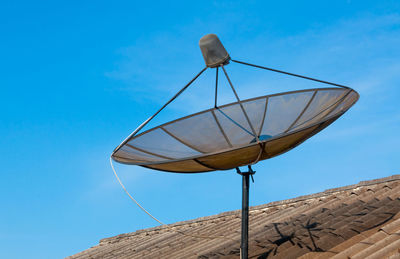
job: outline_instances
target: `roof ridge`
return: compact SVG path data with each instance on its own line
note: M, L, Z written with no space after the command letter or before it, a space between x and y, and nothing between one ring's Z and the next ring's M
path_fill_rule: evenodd
M275 201L268 203L260 205L252 206L248 209L251 211L260 210L281 205L289 204L293 203L322 197L335 193L355 189L366 186L374 185L387 182L396 181L400 180L400 174L396 174L394 175L382 178L364 181L361 181L357 184L349 185L341 187L326 189L325 191L307 195L300 196L295 198L279 201ZM128 237L143 233L162 230L172 227L176 227L188 224L201 222L202 221L216 219L225 216L235 215L240 213L240 210L233 210L209 216L200 217L195 219L177 222L165 225L158 226L145 229L138 230L134 232L126 233L122 234L112 237L101 239L99 243L105 243L109 242L113 240L118 240L125 237Z

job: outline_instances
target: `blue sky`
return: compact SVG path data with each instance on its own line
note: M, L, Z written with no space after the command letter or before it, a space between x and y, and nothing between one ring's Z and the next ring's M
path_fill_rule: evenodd
M207 33L217 33L233 58L349 85L360 93L361 99L352 109L332 125L297 148L281 156L261 162L254 167L257 173L251 188L251 205L257 205L321 191L327 189L400 173L399 139L400 125L400 1L350 1L249 1L245 3L225 1L184 1L180 2L110 1L1 1L0 6L0 88L1 179L0 184L0 258L61 258L78 252L97 244L99 239L158 225L133 205L115 180L108 162L111 151L143 121L155 111L204 66L197 40ZM189 175L164 173L133 166L115 165L121 178L130 192L160 220L170 223L241 208L240 177L233 171ZM258 71L232 64L227 67L241 98L319 86L300 79L293 79L263 71ZM213 102L213 71L208 71L203 77L152 122L149 127L211 106ZM221 86L221 103L234 100L226 84Z

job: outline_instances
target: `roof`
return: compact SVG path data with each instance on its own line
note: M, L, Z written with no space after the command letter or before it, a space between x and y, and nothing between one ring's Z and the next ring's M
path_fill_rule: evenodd
M357 184L339 188L331 189L319 193L253 207L250 208L249 258L306 258L400 258L400 174L384 178L370 181L364 181ZM99 244L89 249L68 258L197 258L201 259L216 258L239 258L241 212L237 210L168 225L146 229L109 238L102 239ZM197 236L212 236L216 238L201 238Z

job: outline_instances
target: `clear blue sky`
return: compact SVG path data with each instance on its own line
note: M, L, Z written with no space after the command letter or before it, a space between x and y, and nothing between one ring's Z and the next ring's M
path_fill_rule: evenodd
M398 1L248 1L244 3L224 1L172 2L136 1L1 1L0 6L0 133L1 137L0 154L1 173L0 188L0 258L62 258L96 245L99 239L158 225L136 207L123 192L113 176L108 160L111 151L144 120L166 101L196 73L205 66L197 42L206 33L216 33L234 58L348 85L360 92L361 99L350 111L325 130L295 149L279 157L256 164L255 184L251 186L251 205L257 205L321 191L327 189L400 173L400 5ZM127 187L144 206L163 221L170 223L241 208L240 177L233 171L188 175L163 173L138 167L115 165ZM316 86L300 79L290 79L267 72L257 72L232 64L227 67L242 98ZM213 71L208 71L204 77L155 120L150 126L212 106L213 95L212 80ZM232 96L226 85L221 87L221 101L230 101Z

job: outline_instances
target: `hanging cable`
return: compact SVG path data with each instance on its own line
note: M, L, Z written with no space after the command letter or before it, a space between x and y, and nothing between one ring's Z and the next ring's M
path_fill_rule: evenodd
M162 225L166 225L165 224L156 218L151 214L134 199L127 190L121 181L116 172L112 162L112 158L110 155L110 164L114 173L115 176L121 186L125 192L136 205L149 216L156 221Z
M114 174L119 184L120 184L124 191L135 204L144 212L154 220L158 222L160 225L165 226L167 231L171 231L186 236L194 238L209 239L216 239L220 238L229 240L236 241L235 239L225 236L221 235L214 236L200 235L194 235L185 233L181 231L172 229L173 226L168 225L164 223L158 219L149 212L134 198L132 196L128 191L118 176L112 162L112 156L110 156L110 164Z

